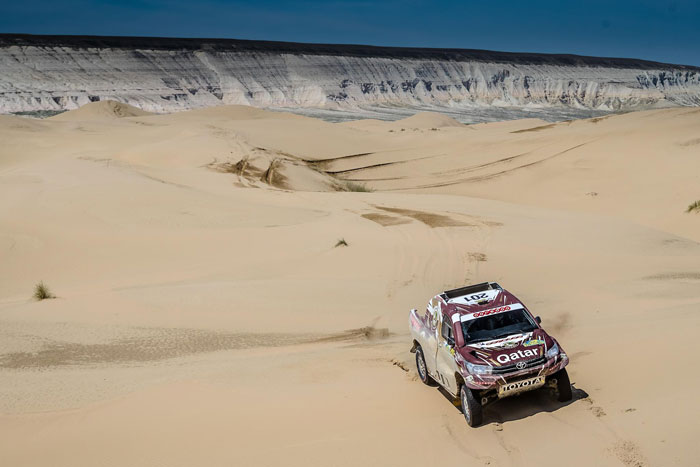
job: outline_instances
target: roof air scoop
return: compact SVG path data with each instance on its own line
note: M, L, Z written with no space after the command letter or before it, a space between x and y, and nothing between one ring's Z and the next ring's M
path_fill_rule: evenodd
M469 286L451 290L448 290L442 293L449 299L459 297L474 293L481 292L489 290L497 289L501 289L500 285L493 283L485 282L483 283Z

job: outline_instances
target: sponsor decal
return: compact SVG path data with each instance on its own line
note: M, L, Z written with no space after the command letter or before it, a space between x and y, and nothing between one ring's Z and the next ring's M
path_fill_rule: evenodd
M476 318L494 314L503 312L511 310L511 306L504 306L502 307L494 308L492 309L474 313L472 315L473 318Z
M505 338L474 344L474 346L483 349L492 349L511 348L517 346L523 340L531 337L531 333L526 333L528 334L513 335Z
M499 349L510 349L518 346L519 344L520 343L516 340L514 341L508 341L498 346Z
M537 339L532 339L528 340L523 343L523 346L528 347L530 346L543 345L545 344L545 341L543 339L535 338Z
M494 314L506 312L512 310L517 310L523 308L523 304L513 303L515 304L506 305L482 311L471 313L466 313L460 316L462 321L467 321ZM459 310L462 311L467 311L465 310Z
M542 375L534 378L509 383L499 386L498 391L498 395L502 397L509 394L512 394L531 389L534 389L543 385L544 385L545 379Z
M540 354L534 349L527 349L525 350L520 350L513 352L509 353L505 353L497 356L496 359L499 363L504 364L508 363L512 361L518 360L529 357L535 357Z

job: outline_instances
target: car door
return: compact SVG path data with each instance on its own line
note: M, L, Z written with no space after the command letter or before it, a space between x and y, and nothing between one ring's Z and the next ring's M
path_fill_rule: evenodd
M439 313L439 332L437 335L436 364L436 375L441 385L455 396L457 390L457 386L455 377L456 365L454 355L454 338L452 324L450 318L442 313Z
M436 376L436 360L438 325L440 310L440 303L439 298L435 297L427 304L425 324L426 323L427 332L422 343L424 356L428 373L432 376Z

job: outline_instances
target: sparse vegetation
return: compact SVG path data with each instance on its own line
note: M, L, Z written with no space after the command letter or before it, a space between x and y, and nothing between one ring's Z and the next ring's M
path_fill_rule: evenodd
M348 246L348 244L344 238L340 238L335 245L335 247L346 246Z
M689 205L686 211L687 213L696 212L700 212L700 200L697 200Z
M234 165L233 166L233 172L240 176L244 176L248 167L249 163L249 156L246 155Z
M33 297L39 301L47 299L52 299L56 296L52 294L47 286L42 281L35 285Z
M282 164L281 160L278 158L274 158L271 162L268 168L262 176L261 180L269 185L273 185L276 173Z
M356 192L371 192L372 190L365 185L364 184L347 181L345 184L347 191Z

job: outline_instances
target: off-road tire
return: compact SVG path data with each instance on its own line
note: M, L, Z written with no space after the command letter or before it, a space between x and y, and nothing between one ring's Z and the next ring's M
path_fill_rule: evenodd
M464 385L462 385L460 389L460 398L463 414L467 423L471 427L479 426L482 422L482 407L479 400L474 395L471 389Z
M557 398L559 402L569 402L572 398L572 390L569 377L565 368L560 370L552 376L557 379Z
M420 346L418 346L415 353L416 357L416 362L417 372L420 379L423 383L429 386L434 386L435 382L432 378L428 373L422 349Z

